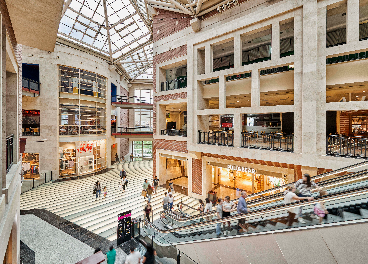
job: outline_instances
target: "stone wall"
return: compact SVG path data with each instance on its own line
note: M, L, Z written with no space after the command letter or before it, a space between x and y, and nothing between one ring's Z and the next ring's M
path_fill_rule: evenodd
M192 192L196 194L203 195L202 192L202 177L203 179L202 172L202 159L193 159L192 162Z
M120 111L120 122L119 126L125 127L129 127L129 110L127 109L118 108ZM120 153L119 157L123 157L127 155L129 152L129 139L127 138L120 138ZM125 88L121 86L120 89L120 95L129 97L129 93ZM133 111L135 110L130 110Z

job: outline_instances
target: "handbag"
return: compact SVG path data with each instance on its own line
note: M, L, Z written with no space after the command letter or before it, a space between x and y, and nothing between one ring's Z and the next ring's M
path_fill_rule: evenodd
M142 190L142 196L144 196L145 198L146 194L146 190Z
M93 191L93 194L96 194L96 189L94 187Z

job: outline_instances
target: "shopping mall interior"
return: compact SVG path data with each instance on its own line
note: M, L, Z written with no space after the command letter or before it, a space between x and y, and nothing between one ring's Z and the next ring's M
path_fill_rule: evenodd
M0 0L0 65L1 137L0 190L0 262L29 264L40 263L138 263L138 252L143 263L173 264L258 263L367 263L368 207L368 0L28 0Z

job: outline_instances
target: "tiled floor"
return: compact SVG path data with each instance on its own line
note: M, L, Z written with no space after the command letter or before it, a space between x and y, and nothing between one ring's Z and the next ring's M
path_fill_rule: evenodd
M41 263L39 264L50 263L56 264L59 263L75 263L93 254L95 249L80 241L34 215L30 214L26 215L21 215L21 232L20 230L21 239L29 248L35 252L35 263ZM117 259L116 263L123 263L126 255L123 250L118 248L117 251Z

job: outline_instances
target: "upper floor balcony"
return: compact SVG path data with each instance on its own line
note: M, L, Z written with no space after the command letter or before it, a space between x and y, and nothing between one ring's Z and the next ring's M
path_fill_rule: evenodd
M121 127L113 128L111 129L112 135L113 136L120 138L133 138L131 137L138 138L152 138L153 136L153 128L151 127L146 127L140 126L138 127Z
M124 95L116 95L111 97L111 104L114 106L119 107L123 109L149 109L149 110L153 109L153 105L152 98L148 99L147 99L143 97L133 96L129 97Z

